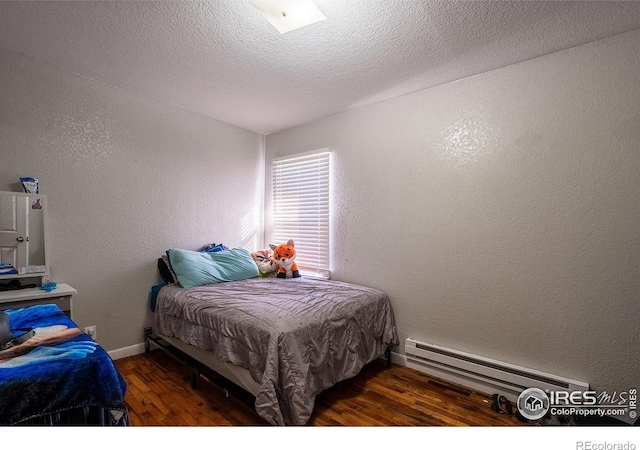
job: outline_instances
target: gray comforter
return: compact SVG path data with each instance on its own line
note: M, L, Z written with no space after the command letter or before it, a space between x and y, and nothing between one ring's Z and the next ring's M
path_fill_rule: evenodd
M212 352L222 362L230 362L249 370L252 377L260 386L255 403L256 412L270 423L280 425L288 424L301 425L308 421L313 410L316 395L340 381L356 376L365 364L381 356L387 347L398 344L393 312L387 295L376 289L340 282L301 277L293 279L257 278L186 289L171 285L163 288L158 297L155 316L156 332Z

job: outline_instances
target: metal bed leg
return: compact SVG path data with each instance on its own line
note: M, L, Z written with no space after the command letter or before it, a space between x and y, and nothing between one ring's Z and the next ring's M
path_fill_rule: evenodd
M152 328L150 327L145 327L144 330L144 335L145 353L149 353L150 349L149 337L152 333Z
M387 368L390 368L391 364L391 348L389 347L387 347L384 354L386 358L386 364Z
M193 367L191 367L191 385L192 389L197 389L197 380L199 375L197 369Z

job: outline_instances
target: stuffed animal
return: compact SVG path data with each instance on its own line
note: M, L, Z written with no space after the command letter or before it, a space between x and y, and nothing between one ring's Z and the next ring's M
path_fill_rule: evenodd
M287 278L287 276L294 278L300 277L299 271L296 263L295 262L296 254L293 240L289 240L286 244L281 244L277 246L270 244L270 248L274 251L273 257L279 268L277 276L279 278Z
M272 259L273 251L269 249L267 250L260 250L251 254L252 257L257 265L261 276L265 276L278 270L279 265Z

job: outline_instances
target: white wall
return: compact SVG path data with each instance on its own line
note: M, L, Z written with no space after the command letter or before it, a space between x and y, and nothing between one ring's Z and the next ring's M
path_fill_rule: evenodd
M223 241L228 246L249 245L257 230L241 235L242 226L262 208L263 176L263 136L77 76L0 49L0 190L20 190L19 176L39 177L41 192L48 195L49 208L51 274L54 281L67 282L79 291L74 302L74 319L80 326L97 325L98 341L109 350L143 342L143 325L149 324L148 295L151 285L159 283L155 260L169 247L196 249L207 243Z
M335 162L334 231L331 252L334 278L376 287L389 293L394 308L401 340L410 337L589 382L595 388L618 392L640 386L639 318L640 304L640 100L640 30L607 39L319 120L313 123L266 136L266 163L276 157L330 146Z

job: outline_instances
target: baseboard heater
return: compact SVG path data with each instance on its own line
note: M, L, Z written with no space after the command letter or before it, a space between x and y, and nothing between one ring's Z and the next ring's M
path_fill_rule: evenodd
M588 383L558 376L476 355L471 354L408 338L405 342L405 349L408 366L415 369L489 394L498 393L506 396L514 402L523 390L530 387L536 387L546 390L558 390L581 391L590 389Z

